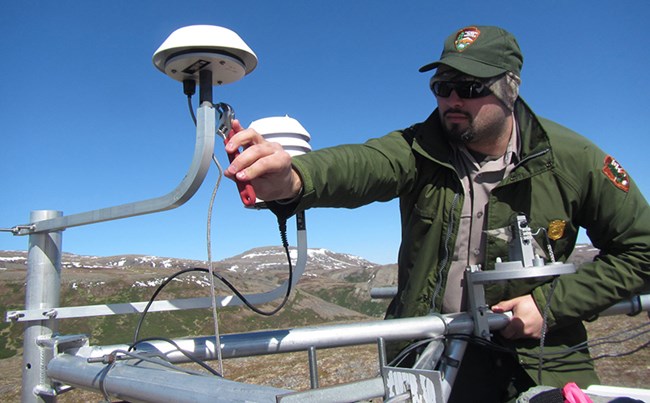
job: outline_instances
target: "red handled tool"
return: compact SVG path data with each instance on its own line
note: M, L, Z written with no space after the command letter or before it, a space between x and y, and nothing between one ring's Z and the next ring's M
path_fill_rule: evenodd
M228 142L235 133L232 127L232 121L234 118L234 111L230 105L223 103L219 103L218 106L221 110L221 117L218 132L224 140L224 145L228 143ZM256 202L256 195L250 181L241 181L236 179L235 181L243 204L248 207L253 207ZM229 161L231 162L241 153L237 150L228 154Z

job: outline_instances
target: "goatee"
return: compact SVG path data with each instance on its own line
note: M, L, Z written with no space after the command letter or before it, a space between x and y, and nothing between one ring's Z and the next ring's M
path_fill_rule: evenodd
M451 109L446 111L443 117L444 118L448 113L461 114L467 117L468 124L466 128L461 128L461 125L456 123L449 125L447 123L443 123L444 132L448 140L455 143L470 143L474 140L475 136L475 132L473 126L473 117L469 114L461 110Z

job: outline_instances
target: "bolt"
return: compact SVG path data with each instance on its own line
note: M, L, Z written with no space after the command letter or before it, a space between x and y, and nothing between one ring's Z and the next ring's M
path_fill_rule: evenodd
M23 313L15 312L11 312L7 314L7 317L9 320L16 321L25 316Z

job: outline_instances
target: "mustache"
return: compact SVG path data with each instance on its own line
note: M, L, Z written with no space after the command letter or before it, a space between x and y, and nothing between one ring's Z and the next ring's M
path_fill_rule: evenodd
M445 111L443 115L445 117L449 114L451 113L456 114L461 114L469 118L471 118L471 115L465 111L459 109L455 109L453 108Z

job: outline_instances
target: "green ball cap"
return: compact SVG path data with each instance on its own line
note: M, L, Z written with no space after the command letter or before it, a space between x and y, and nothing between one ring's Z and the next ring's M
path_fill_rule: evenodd
M460 30L446 39L442 53L439 60L426 65L420 68L419 72L427 72L442 65L446 65L471 76L482 78L494 77L509 71L519 76L522 68L523 58L519 45L513 35L499 27L489 26L469 26Z

